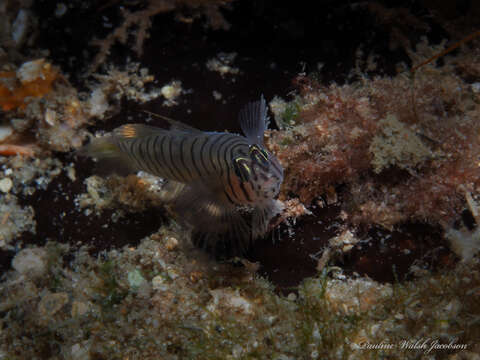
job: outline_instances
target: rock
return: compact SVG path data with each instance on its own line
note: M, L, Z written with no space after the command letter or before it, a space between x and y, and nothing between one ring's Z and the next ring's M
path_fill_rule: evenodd
M152 280L152 286L154 290L166 290L168 287L165 280L163 276L159 275L156 275Z
M376 306L384 297L392 296L392 287L389 285L383 285L368 279L359 279L343 281L334 279L334 280L329 281L325 292L325 297L332 307L333 310L340 313L350 314L355 313L361 313L369 310Z
M40 78L43 79L44 77L44 70L52 66L46 62L45 59L35 59L37 60L30 61L23 63L17 71L17 76L19 80L23 83L28 83Z
M128 282L129 282L129 286L134 290L138 290L139 287L146 281L139 270L135 268L135 270L129 272L127 276Z
M68 294L63 292L61 293L48 293L43 296L38 306L38 310L41 315L46 316L52 316L58 312L68 301Z
M168 251L172 251L176 249L177 249L179 242L176 238L170 236L166 239L165 246Z
M4 193L8 193L11 189L13 187L13 183L11 179L9 178L4 178L0 180L0 191L2 191Z
M212 312L220 310L221 308L228 309L241 312L247 315L250 315L254 313L254 306L251 301L244 297L240 295L236 292L228 289L217 289L209 291L212 296L212 300L207 307Z
M72 302L71 316L74 317L78 317L83 315L86 314L90 307L88 303L83 302L76 300Z
M21 250L12 260L12 267L19 273L23 275L27 275L33 277L40 277L45 274L47 267L47 254L46 250L42 248L35 247Z
M75 360L87 360L91 359L90 352L90 344L87 340L82 343L78 343L74 344L71 348L71 355L70 359Z
M0 126L0 141L3 141L7 139L13 132L13 128L10 126Z

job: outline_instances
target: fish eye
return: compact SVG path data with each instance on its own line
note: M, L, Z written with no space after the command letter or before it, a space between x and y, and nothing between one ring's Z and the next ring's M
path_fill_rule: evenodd
M267 151L263 150L265 149L260 149L261 154L268 160L269 155L268 155Z
M255 162L260 164L265 167L269 166L268 157L268 153L263 149L262 149L255 145L250 146L250 154L252 158Z
M240 178L242 182L246 182L250 180L251 172L252 172L250 167L247 162L249 161L245 158L239 157L234 160L233 165L234 171L236 175L236 176Z

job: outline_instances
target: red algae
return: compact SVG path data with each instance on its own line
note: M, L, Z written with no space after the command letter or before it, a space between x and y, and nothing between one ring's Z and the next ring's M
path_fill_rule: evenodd
M471 86L456 74L457 64L453 58L440 68L429 65L417 70L415 82L405 73L392 78L385 77L365 78L352 84L323 86L312 81L301 83L301 110L294 126L271 133L268 142L285 168L284 194L290 193L297 194L302 202L309 204L316 198L322 196L330 186L344 185L342 207L345 220L352 224L380 225L390 230L406 221L423 221L449 228L465 207L465 190L476 194L480 181L480 170L478 163L480 148L478 137L480 126L476 120L480 111L478 95ZM471 61L469 72L478 71L478 62ZM427 44L420 44L418 52L427 52ZM462 71L465 71L466 62L462 60Z

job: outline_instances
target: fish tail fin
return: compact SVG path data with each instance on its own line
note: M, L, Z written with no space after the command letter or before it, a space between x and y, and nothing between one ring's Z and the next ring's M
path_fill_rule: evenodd
M86 157L104 158L105 157L114 157L119 150L117 146L109 135L104 137L92 139L90 143L87 144L80 148L77 152L78 155Z
M126 175L136 172L127 156L127 155L122 152L116 143L114 137L110 136L106 136L92 139L90 143L86 144L77 151L77 155L87 157L95 158L97 161L95 168L95 172L101 175L107 175L113 173L120 175Z
M107 175L114 173L122 176L134 173L140 170L145 170L138 163L132 160L128 153L122 150L120 144L125 144L135 139L139 139L153 135L164 135L166 130L142 124L127 124L117 128L109 135L97 138L93 138L90 143L84 146L78 150L77 155L95 158L97 161L97 165L95 168L95 172L101 175Z

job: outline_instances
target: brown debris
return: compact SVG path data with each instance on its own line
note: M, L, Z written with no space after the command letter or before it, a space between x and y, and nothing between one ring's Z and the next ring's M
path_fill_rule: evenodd
M36 154L35 153L32 146L25 146L9 144L0 144L0 156L12 156L19 155L28 157L32 157Z

